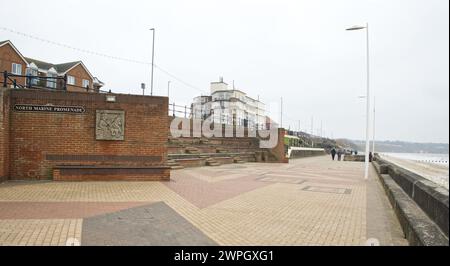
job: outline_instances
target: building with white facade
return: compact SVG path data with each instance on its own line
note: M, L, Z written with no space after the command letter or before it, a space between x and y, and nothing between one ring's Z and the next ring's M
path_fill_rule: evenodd
M252 128L264 129L266 126L265 105L257 99L249 97L246 93L231 86L231 87L220 78L220 82L211 82L210 91L210 96L198 96L193 99L192 108L192 114L193 118L206 120L209 116L216 123L244 126Z

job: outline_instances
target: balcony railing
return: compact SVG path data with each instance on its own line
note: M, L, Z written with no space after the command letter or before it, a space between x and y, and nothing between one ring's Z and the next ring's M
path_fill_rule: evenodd
M34 88L47 89L58 90L56 89L63 90L67 90L67 75L62 76L50 77L39 76L29 75L20 75L3 71L3 87L7 87L10 85L14 88Z

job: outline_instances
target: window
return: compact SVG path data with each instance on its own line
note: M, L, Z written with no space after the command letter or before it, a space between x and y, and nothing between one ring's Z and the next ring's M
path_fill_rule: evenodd
M20 64L12 63L12 73L17 75L21 75L22 73L22 65Z
M89 87L90 83L90 81L85 79L84 80L83 78L82 85L84 88Z
M30 85L37 85L39 80L38 75L38 70L33 68L27 68L26 72L29 77L27 80L27 83Z
M50 77L47 80L46 85L48 88L52 88L55 89L57 84L57 80L53 78L57 76L58 75L51 73L47 73L47 77Z
M70 85L75 85L75 77L68 75L67 78L67 84Z

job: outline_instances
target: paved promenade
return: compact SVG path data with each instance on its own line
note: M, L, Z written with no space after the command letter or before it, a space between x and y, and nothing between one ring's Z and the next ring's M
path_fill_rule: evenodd
M224 165L217 167L191 168L172 171L170 182L9 182L0 185L0 245L225 245L365 245L368 238L376 238L383 245L406 245L399 225L372 168L369 181L363 181L363 163L331 161L327 156L292 160L287 164L275 164L253 163Z

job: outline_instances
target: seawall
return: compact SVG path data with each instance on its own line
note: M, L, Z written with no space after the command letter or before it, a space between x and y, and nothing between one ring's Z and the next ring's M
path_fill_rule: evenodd
M449 228L449 192L445 189L421 176L383 159L376 155L373 164L379 176L388 197L397 215L406 237L411 245L442 246L449 246L448 236Z

